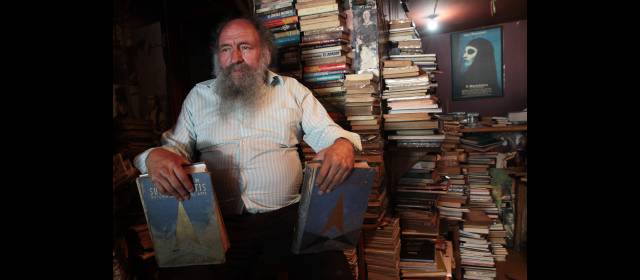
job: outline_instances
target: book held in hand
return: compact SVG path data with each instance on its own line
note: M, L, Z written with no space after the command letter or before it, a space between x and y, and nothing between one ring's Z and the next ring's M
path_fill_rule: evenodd
M341 250L354 248L358 241L368 203L368 199L373 183L376 172L374 168L370 168L366 162L356 162L351 174L340 184L336 186L328 193L319 194L319 186L315 183L321 167L321 162L310 162L305 165L303 184L301 190L301 198L298 213L298 221L296 226L292 248L293 253L297 254L314 253L335 250Z
M217 264L225 262L225 254L229 246L229 241L213 188L211 178L204 163L196 163L185 167L185 171L189 174L195 189L189 200L179 201L174 197L161 194L157 189L148 174L141 175L137 180L138 189L153 243L156 259L159 267L177 267L194 265Z

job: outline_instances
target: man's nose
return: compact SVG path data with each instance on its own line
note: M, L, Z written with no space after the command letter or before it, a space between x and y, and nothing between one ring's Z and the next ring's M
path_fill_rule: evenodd
M242 55L241 51L239 50L234 50L232 56L232 62L233 64L242 63L244 61Z

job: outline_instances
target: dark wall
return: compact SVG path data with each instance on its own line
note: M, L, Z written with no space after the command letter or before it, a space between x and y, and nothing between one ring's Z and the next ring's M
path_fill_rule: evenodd
M444 73L435 76L438 83L437 93L444 112L479 112L481 116L506 116L508 112L519 111L527 107L527 21L523 20L491 26L503 26L503 48L504 90L503 97L473 99L461 101L452 101L451 63L451 33L428 36L422 36L423 52L428 53L436 53L439 70Z

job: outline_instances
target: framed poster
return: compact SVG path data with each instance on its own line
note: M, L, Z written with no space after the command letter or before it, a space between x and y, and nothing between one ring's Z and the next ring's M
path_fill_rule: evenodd
M502 27L494 27L463 32L451 33L452 59L452 96L454 101L474 98L491 97L499 97L503 96L503 78L502 55Z

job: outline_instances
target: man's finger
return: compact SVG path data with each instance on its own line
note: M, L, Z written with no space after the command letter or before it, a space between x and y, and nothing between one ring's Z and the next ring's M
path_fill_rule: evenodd
M184 171L184 169L180 168L177 168L173 169L174 176L179 180L183 187L189 191L190 192L194 192L194 188L192 183L189 177Z
M158 176L156 180L157 180L158 184L163 188L167 196L168 195L169 195L179 198L179 194L171 187L171 185L167 179L162 176Z
M316 180L316 181L319 186L323 184L325 180L331 166L327 161L326 161L322 163L317 179Z
M333 180L334 177L338 171L338 166L337 166L334 164L330 164L328 168L330 168L326 177L325 177L323 182L321 186L320 187L320 194L327 192L329 185Z
M170 185L179 195L182 201L188 199L188 192L185 190L180 182L173 173L173 171L169 171L166 173L169 173L165 178L169 181Z

